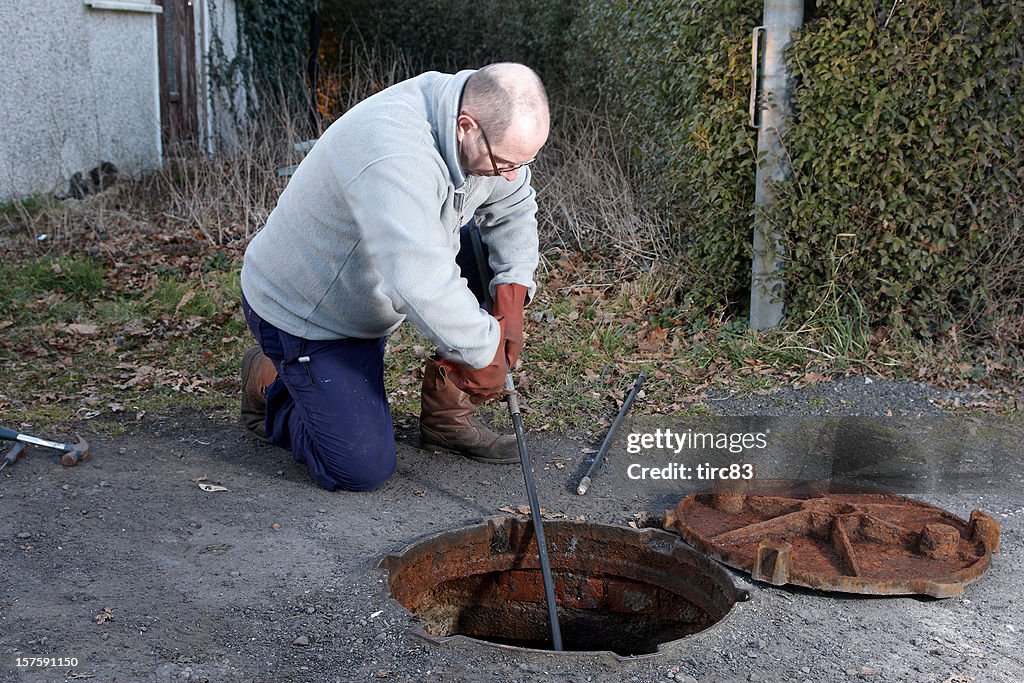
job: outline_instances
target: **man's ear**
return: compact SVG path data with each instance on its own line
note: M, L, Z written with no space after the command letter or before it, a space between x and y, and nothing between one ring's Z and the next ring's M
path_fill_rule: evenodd
M457 118L457 140L461 143L465 134L473 129L476 125L473 119L468 115L461 112Z

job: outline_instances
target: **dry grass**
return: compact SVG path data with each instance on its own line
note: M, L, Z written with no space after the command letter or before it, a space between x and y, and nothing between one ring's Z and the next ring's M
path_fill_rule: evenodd
M614 258L619 265L639 273L667 255L667 224L642 204L631 183L631 169L620 153L618 141L625 133L601 114L555 103L551 139L542 152L538 165L535 185L539 198L539 229L543 241L567 251L597 252Z

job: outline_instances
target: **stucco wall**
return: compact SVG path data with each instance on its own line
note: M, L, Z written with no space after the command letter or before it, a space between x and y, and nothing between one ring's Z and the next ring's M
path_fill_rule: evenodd
M30 2L0 1L0 201L33 193L66 192L69 179L74 173L87 171L103 161L113 162L124 175L159 167L161 161L155 14L90 9L80 0L34 0Z

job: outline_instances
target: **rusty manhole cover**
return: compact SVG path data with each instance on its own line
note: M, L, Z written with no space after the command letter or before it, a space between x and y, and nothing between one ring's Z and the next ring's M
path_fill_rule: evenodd
M728 572L680 541L675 535L654 529L642 530L572 522L549 522L544 524L565 651L606 651L622 657L657 653L659 645L705 630L721 620L736 601L748 599L745 592L736 588ZM389 591L421 624L418 634L441 643L453 636L463 636L501 647L552 649L544 590L531 523L504 517L489 519L486 524L440 533L383 559L379 566L388 570Z
M680 501L674 510L666 511L665 528L678 532L689 544L728 565L751 573L752 578L775 585L789 584L836 591L871 594L923 594L941 598L962 594L965 585L977 580L989 566L992 553L999 551L999 526L991 516L975 509L967 522L935 506L893 494L829 492L826 484L807 482L756 482L757 489L744 490L744 482L730 482L717 486L714 493L692 495Z

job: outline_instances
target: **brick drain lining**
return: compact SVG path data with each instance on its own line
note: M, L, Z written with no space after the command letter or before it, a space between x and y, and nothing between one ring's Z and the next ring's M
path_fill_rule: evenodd
M609 651L624 657L657 653L660 645L705 630L722 619L736 601L748 599L746 593L736 588L729 574L717 564L692 550L674 535L656 529L641 530L572 522L549 522L545 524L565 651ZM548 650L552 648L543 586L531 523L511 518L493 518L483 525L440 533L382 560L380 566L388 570L391 595L419 620L425 637L439 642L457 634L496 645Z

